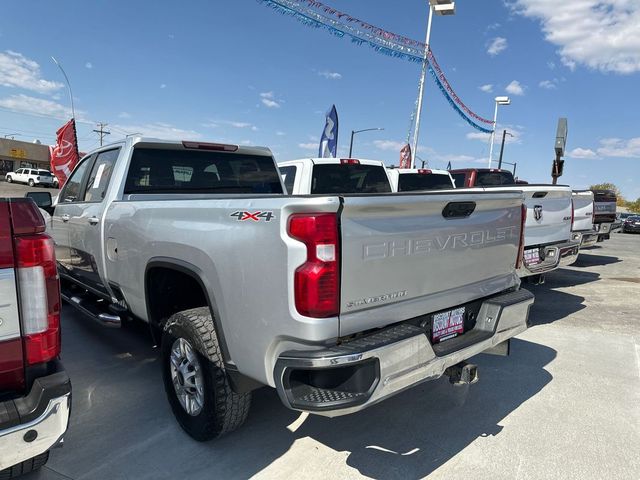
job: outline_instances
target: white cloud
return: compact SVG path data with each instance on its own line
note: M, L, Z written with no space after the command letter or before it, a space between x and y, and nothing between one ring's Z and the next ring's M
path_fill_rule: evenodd
M277 131L276 134L278 136L285 136L286 134L286 133L281 131Z
M135 133L156 138L172 140L187 140L185 139L196 140L202 138L202 136L198 131L182 129L166 123L158 122L153 122L155 123L119 125L112 125L115 130L128 132L132 134Z
M479 140L488 143L491 137L491 134L487 133L479 132L470 132L466 134L466 138L470 140Z
M373 142L374 146L380 150L387 151L400 151L406 144L406 143L389 140L374 140Z
M28 96L23 94L20 94L0 99L0 107L15 111L37 115L46 116L50 116L62 119L66 119L71 118L72 114L71 109L56 102L49 100ZM82 116L82 112L76 110L76 117L79 118Z
M159 87L160 89L164 89L168 86L167 85L163 83L162 84L161 83Z
M597 149L598 156L607 157L632 158L640 158L640 136L626 140L615 138L608 138L600 140L601 147Z
M640 71L640 36L637 29L640 24L640 3L636 0L565 0L560 2L552 0L516 0L510 5L514 11L524 16L539 20L547 41L559 47L559 54L563 63L573 69L579 64L605 72L628 74Z
M126 118L131 118L131 114L123 111L124 112L120 112L118 115L119 118L128 119Z
M342 78L342 76L339 72L322 71L317 74L327 79L334 80L338 80Z
M317 143L299 143L298 146L299 148L307 150L318 150L319 148L319 144Z
M491 84L486 84L479 87L478 88L482 91L488 93L494 92L493 91L493 85Z
M545 89L553 89L557 88L556 82L554 81L548 80L544 80L539 83L539 87Z
M0 52L0 86L20 88L40 93L51 93L63 87L62 83L46 80L41 77L40 67L38 63L25 57L19 53L8 50L5 52Z
M520 84L520 82L516 80L514 80L505 88L506 92L510 94L519 96L524 95L524 86Z
M94 68L93 67L93 66L91 62L86 62L85 64L85 68L90 69Z
M496 37L488 44L487 53L492 56L495 56L499 54L507 48L507 39L503 37Z
M266 92L260 93L261 101L266 107L271 108L280 108L282 100L275 101L275 96L273 91L268 91L270 92Z
M569 152L567 156L571 158L584 159L598 158L597 157L597 153L590 149L578 148L576 148Z

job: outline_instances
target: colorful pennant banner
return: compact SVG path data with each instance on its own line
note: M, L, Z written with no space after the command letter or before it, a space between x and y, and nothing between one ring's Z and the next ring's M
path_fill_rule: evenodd
M381 54L410 61L416 63L423 63L425 44L371 25L363 21L325 5L318 1L310 0L293 1L289 0L257 0L280 13L291 17L307 26L327 30L330 34L343 38L349 38L354 44L368 46ZM429 71L440 90L455 111L472 127L483 132L492 132L477 124L474 120L492 125L493 121L481 117L468 108L457 95L446 78L431 49L428 54ZM325 14L336 18L328 18ZM305 3L308 7L301 5Z

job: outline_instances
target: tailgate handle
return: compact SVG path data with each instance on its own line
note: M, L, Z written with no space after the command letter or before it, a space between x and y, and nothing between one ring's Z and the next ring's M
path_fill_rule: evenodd
M540 192L536 192L533 194L533 198L544 198L547 194L549 192L541 191Z
M476 202L449 202L443 209L442 213L443 217L448 219L453 218L464 218L470 216L474 211L476 207Z

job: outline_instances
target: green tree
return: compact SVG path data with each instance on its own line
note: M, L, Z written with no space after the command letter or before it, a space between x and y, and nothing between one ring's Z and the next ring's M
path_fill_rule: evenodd
M627 202L626 207L632 212L636 213L640 213L640 198L639 198L634 202Z
M617 199L617 206L626 206L628 202L624 198L621 193L620 189L614 184L609 182L598 184L592 185L588 188L591 190L611 190L615 192Z

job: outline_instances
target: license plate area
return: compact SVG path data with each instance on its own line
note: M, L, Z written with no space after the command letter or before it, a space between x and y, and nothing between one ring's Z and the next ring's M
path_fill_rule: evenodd
M527 266L531 266L536 265L542 262L540 254L540 248L534 248L532 249L524 249L524 261Z
M447 311L438 313L433 315L431 337L434 344L442 342L456 337L464 332L464 324L466 307L461 307Z

